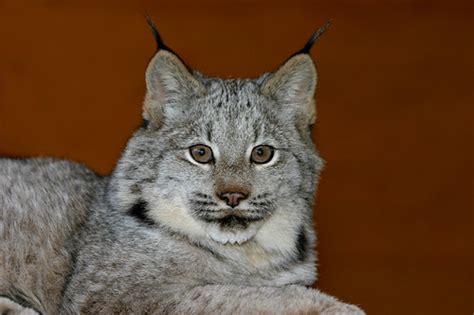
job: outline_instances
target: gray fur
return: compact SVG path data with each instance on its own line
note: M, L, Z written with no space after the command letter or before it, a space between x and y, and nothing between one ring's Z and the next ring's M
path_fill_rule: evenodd
M363 314L358 308L340 302L316 290L303 287L312 284L316 278L312 213L313 198L323 163L311 141L310 126L315 120L313 97L317 73L308 54L299 54L292 57L275 72L253 80L226 80L211 78L187 69L173 53L161 49L151 61L146 73L147 91L144 104L144 118L147 122L130 139L111 177L99 177L80 164L50 159L0 160L0 231L2 236L0 274L0 307L5 299L45 314L114 313L130 314L155 313L182 314L284 313L333 314ZM266 165L252 164L249 157L252 148L261 144L271 145L277 151L272 161ZM193 162L188 147L203 143L213 149L215 161L206 165ZM249 191L249 197L233 210L218 198L218 191L240 190Z

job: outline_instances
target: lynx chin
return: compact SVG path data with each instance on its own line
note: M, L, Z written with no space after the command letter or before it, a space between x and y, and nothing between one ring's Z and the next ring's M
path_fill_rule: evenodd
M154 24L148 20L159 47L145 71L146 92L143 108L143 124L130 138L112 174L103 178L79 163L49 158L0 159L0 314L347 314L365 314L358 307L344 303L315 289L307 288L316 280L315 235L312 225L312 208L316 188L323 163L311 139L311 129L316 117L314 97L317 73L309 51L326 26L317 31L303 48L291 56L276 70L254 79L224 79L209 77L189 68L161 39Z

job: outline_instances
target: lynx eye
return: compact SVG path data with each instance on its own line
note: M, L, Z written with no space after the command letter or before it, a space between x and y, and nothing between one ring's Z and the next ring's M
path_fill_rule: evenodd
M274 154L274 148L270 146L266 145L260 145L255 147L252 151L251 156L251 161L258 164L262 164L267 163L273 158Z
M213 154L211 148L205 145L199 144L197 145L191 146L189 149L191 155L193 159L199 163L208 163L212 161L213 159Z

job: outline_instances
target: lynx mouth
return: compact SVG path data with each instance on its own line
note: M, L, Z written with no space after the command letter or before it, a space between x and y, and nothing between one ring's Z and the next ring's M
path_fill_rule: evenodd
M202 210L196 213L197 218L208 223L213 223L219 225L221 229L226 229L239 230L246 229L251 223L261 221L265 217L253 211L236 209L236 210L223 209L218 211L212 210Z
M263 224L269 213L259 209L227 208L218 208L212 209L205 207L201 207L193 210L192 215L196 220L204 223L204 229L211 240L224 245L241 245L247 242L253 238Z
M260 217L249 217L230 214L220 219L212 220L209 222L214 222L219 224L223 229L229 228L234 229L246 229L252 222L256 222L264 219Z
M213 240L221 244L241 245L253 238L263 223L264 218L263 216L247 215L242 215L238 213L233 213L217 217L207 218L204 220L207 224L206 229L209 237Z

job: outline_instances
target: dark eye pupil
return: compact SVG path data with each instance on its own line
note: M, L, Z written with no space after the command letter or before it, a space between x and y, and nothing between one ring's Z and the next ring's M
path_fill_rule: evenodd
M212 161L213 159L213 154L211 148L208 147L204 145L194 145L196 146L192 146L188 149L191 155L194 160L200 163L208 163Z
M251 161L258 164L263 164L268 162L272 159L274 150L273 147L266 145L262 145L254 148L251 154Z

